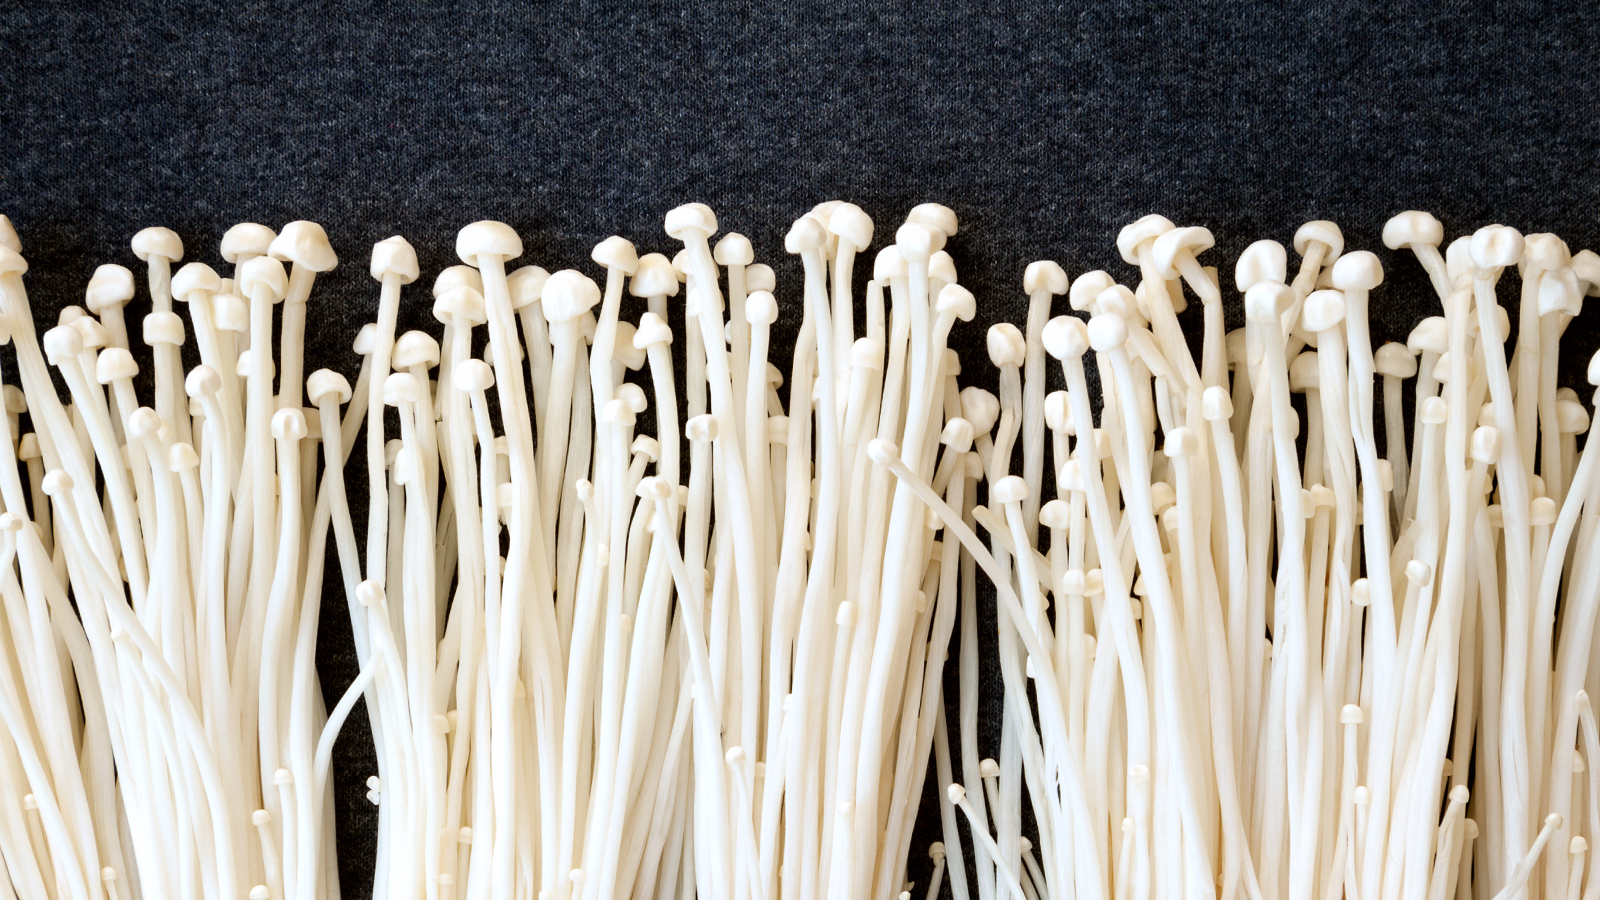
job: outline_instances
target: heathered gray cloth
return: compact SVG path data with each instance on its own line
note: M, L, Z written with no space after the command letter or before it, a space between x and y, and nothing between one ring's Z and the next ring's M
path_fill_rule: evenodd
M1390 275L1372 299L1375 339L1398 339L1436 306L1414 261L1380 247L1382 222L1406 207L1435 211L1452 237L1493 221L1564 236L1574 249L1596 245L1600 17L1576 3L1349 2L847 3L464 3L183 4L134 1L115 5L6 3L0 10L0 211L13 217L33 269L26 279L41 320L76 302L96 264L137 265L127 241L142 226L167 225L183 235L190 258L221 266L216 242L235 221L324 223L343 264L316 282L305 369L357 370L350 340L375 313L377 291L366 270L371 244L396 232L416 244L427 281L453 259L455 230L479 218L504 219L524 235L527 262L595 271L588 249L612 232L671 255L661 216L682 201L706 201L776 269L788 335L799 318L799 265L781 249L786 225L821 199L852 199L875 217L881 246L912 204L933 199L955 208L963 223L948 249L981 305L978 320L953 333L969 381L993 387L982 336L993 321L1023 322L1022 270L1031 259L1056 258L1075 276L1091 268L1134 279L1112 248L1118 228L1149 211L1212 229L1219 245L1202 259L1220 267L1229 298L1233 260L1251 239L1288 240L1307 219L1338 221L1350 247L1377 250ZM363 797L375 764L359 707L337 748L339 856L345 897L368 894L377 811ZM318 660L326 694L336 698L356 672L342 585L329 575ZM1595 318L1586 314L1568 330L1564 383L1581 389ZM988 638L982 739L986 754L998 754L999 674ZM939 837L931 776L907 877L926 882L926 845ZM424 284L408 291L400 327L436 330ZM364 520L364 469L358 453L349 471L358 522ZM983 634L993 635L994 601L985 594ZM1199 303L1182 320L1197 331ZM772 354L787 369L787 341Z

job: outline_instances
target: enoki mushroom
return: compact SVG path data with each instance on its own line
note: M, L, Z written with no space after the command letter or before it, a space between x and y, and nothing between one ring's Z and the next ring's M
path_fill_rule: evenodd
M977 312L943 245L958 234L953 211L919 205L858 279L875 227L860 207L830 201L795 221L784 239L797 278L786 285L700 203L670 211L658 255L613 236L595 247L589 272L522 266L523 242L503 223L470 224L431 289L437 333L396 333L401 304L425 301L415 250L398 236L373 247L378 319L354 336L360 374L303 373L308 298L338 259L319 225L235 226L221 240L226 280L161 227L134 236L152 311L135 331L123 309L140 291L129 269L106 264L41 339L23 282L28 266L9 221L0 228L0 330L21 384L5 387L0 495L0 895L28 898L337 898L333 778L364 779L378 814L374 898L596 900L622 897L1034 899L1600 900L1587 849L1600 819L1594 644L1600 595L1600 457L1578 442L1596 420L1558 376L1561 334L1600 285L1600 256L1494 225L1449 243L1432 215L1408 211L1387 222L1382 240L1420 265L1441 307L1402 342L1372 346L1367 304L1385 276L1374 253L1349 251L1333 222L1308 222L1286 247L1266 239L1244 250L1229 286L1202 261L1213 235L1148 215L1116 240L1130 282L1038 261L1023 274L1027 320L987 331L999 394L966 385L948 338ZM314 660L326 571L348 609L361 671L341 696L325 697ZM332 772L332 744L354 706L365 702L378 771ZM981 645L996 647L1001 697L996 755L979 755ZM943 840L913 847L919 800L932 779ZM930 855L928 884L907 882L911 853ZM799 323L793 348L773 343L779 314ZM1245 327L1225 332L1224 303L1243 303ZM998 633L979 639L980 607L993 602ZM366 459L365 486L343 476L352 452ZM364 490L369 514L360 533L349 500Z

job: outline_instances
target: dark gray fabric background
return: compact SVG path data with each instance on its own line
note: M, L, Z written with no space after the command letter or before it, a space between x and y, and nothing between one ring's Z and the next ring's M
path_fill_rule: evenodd
M1435 211L1452 236L1494 221L1563 235L1574 249L1598 246L1600 31L1592 3L1127 3L750 3L516 4L332 3L293 9L246 0L218 6L130 1L116 6L0 3L0 210L13 218L32 268L27 283L42 318L76 302L96 264L138 265L127 244L138 228L163 224L182 234L191 258L221 266L216 242L233 222L311 219L325 224L343 264L316 283L307 365L355 373L354 333L375 315L377 288L365 272L372 243L397 232L416 244L427 281L453 258L455 230L479 218L502 218L524 235L527 262L592 270L588 249L612 232L671 255L661 215L682 201L706 201L778 271L784 308L797 310L799 266L781 251L786 225L821 199L846 198L866 207L887 239L912 204L937 199L959 212L962 232L948 247L981 305L979 320L956 331L970 381L993 385L982 342L983 326L1024 317L1021 271L1033 258L1056 258L1074 276L1096 267L1133 279L1111 246L1119 227L1148 211L1212 229L1230 298L1233 259L1251 239L1289 237L1308 218L1338 221L1350 247L1377 250L1390 275L1372 299L1375 337L1401 340L1416 319L1437 310L1414 261L1386 252L1377 241L1384 219L1405 207ZM337 748L339 852L345 896L367 895L376 818L362 782L375 771L363 713L357 710ZM355 674L346 612L331 579L320 650L324 692L335 698ZM1580 388L1595 318L1587 314L1569 330L1564 383ZM400 326L435 329L422 284L408 293ZM926 843L937 838L937 818L923 815L909 877L926 881ZM366 483L354 459L349 483Z

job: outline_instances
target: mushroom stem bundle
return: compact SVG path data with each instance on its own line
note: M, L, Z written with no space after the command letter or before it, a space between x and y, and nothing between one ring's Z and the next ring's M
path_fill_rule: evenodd
M21 897L337 898L333 778L364 779L379 816L373 897L571 900L940 896L985 900L1600 899L1585 853L1600 816L1592 646L1600 591L1600 459L1578 443L1592 417L1559 379L1559 340L1587 294L1600 293L1600 256L1492 225L1439 250L1444 228L1425 212L1394 217L1383 242L1416 256L1442 306L1403 342L1372 346L1367 297L1384 282L1377 255L1346 249L1334 223L1310 222L1293 237L1299 270L1274 240L1249 245L1233 271L1247 324L1229 334L1210 231L1147 215L1116 240L1134 286L1040 261L1025 270L1026 318L987 330L996 393L966 383L950 337L978 312L947 251L957 215L936 203L918 206L866 268L875 226L859 206L830 201L795 221L784 237L795 278L785 285L701 203L669 211L661 254L612 236L594 248L592 274L522 265L522 239L497 221L468 225L431 290L436 333L398 330L421 273L412 245L394 236L372 248L378 317L355 336L360 375L303 371L307 299L337 258L319 225L235 226L220 246L234 278L190 262L176 233L148 228L132 244L148 271L147 378L131 350L124 306L138 293L131 271L108 264L41 339L28 303L20 241L0 218L0 318L22 385L7 390L0 492L0 883ZM342 694L325 698L315 665L324 580L344 595L361 670ZM333 740L364 701L378 771L332 773ZM354 451L366 460L367 529L358 533L343 468ZM940 842L913 848L920 798L937 787ZM187 305L199 364L184 373L186 330L173 301ZM907 882L912 850L931 856L929 885ZM1002 714L979 738L986 687Z

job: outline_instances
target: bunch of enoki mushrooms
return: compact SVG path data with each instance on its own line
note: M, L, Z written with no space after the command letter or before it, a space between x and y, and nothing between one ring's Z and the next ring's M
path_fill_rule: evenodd
M673 259L609 237L581 271L522 266L519 235L487 220L460 230L455 265L432 279L433 332L396 333L400 303L429 302L413 247L394 236L372 248L378 318L354 337L360 375L303 371L307 299L337 258L318 224L238 225L221 239L225 279L161 227L134 236L152 312L131 324L124 308L141 290L129 268L106 264L41 337L24 284L28 265L9 221L0 230L0 334L21 386L5 385L0 498L0 894L24 898L337 898L331 756L335 735L363 699L378 766L363 776L378 812L374 898L877 898L952 895L959 900L1334 900L1597 900L1586 835L1600 823L1593 645L1600 599L1600 454L1577 449L1592 420L1579 394L1557 383L1561 334L1600 284L1600 256L1495 224L1448 243L1436 218L1406 211L1382 230L1394 264L1421 265L1441 307L1400 343L1372 346L1367 307L1384 274L1373 252L1349 251L1333 222L1308 222L1286 248L1264 239L1238 257L1229 290L1201 258L1213 235L1150 215L1123 229L1116 246L1136 286L1038 261L1023 275L1028 317L987 330L999 395L968 385L947 338L977 311L945 248L957 216L935 203L914 208L855 293L875 227L860 207L831 201L796 220L783 241L804 270L776 301L774 272L699 203L666 214ZM325 575L348 610L361 672L340 697L326 696L315 665ZM912 847L919 802L932 778L943 840ZM1001 694L995 757L979 758L979 715ZM912 852L933 856L924 885L905 881ZM1244 304L1245 327L1226 332L1224 303ZM350 454L365 457L366 485L344 479ZM1002 684L979 682L997 652Z

